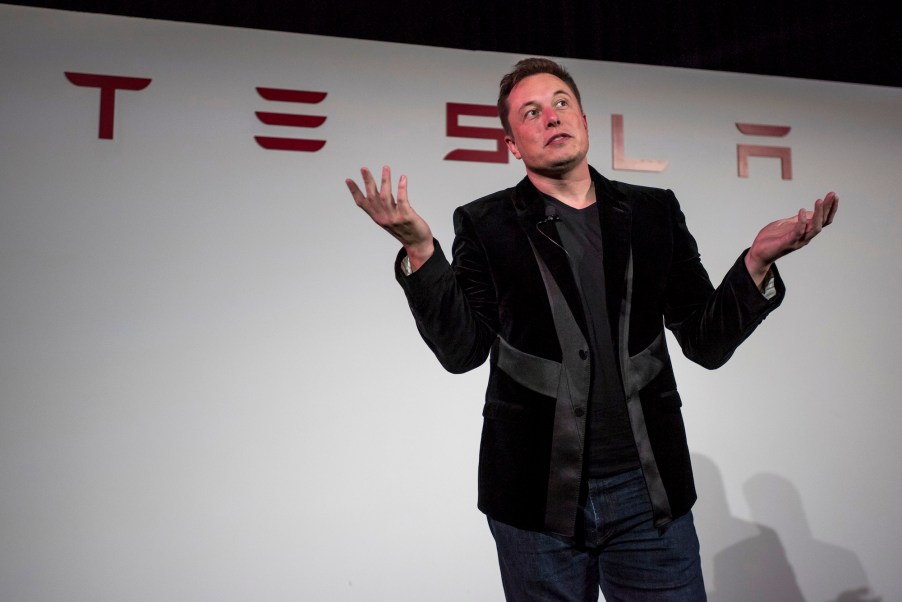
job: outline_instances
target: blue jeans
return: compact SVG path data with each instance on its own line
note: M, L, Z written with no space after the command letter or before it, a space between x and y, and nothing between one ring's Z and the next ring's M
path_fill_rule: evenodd
M577 539L552 534L522 530L489 518L489 526L495 538L505 595L508 602L547 601L585 602L598 600L599 587L608 602L697 602L707 600L701 571L698 541L691 513L678 518L662 530L653 526L651 506L640 469L610 477L589 480L586 500L581 509L583 530Z

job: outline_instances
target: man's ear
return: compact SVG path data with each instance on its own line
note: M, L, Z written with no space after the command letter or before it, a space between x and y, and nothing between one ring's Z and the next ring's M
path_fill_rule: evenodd
M521 155L517 149L517 146L513 139L509 136L505 136L504 140L509 150L513 154L516 159L521 159Z

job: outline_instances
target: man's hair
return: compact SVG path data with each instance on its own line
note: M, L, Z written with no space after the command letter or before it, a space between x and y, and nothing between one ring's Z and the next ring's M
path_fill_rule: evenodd
M582 106L579 90L572 76L563 66L549 59L533 57L521 60L515 65L513 70L504 76L500 82L497 106L502 125L507 135L511 137L511 129L508 116L509 111L508 98L513 88L524 79L533 75L548 73L559 78L572 90L580 107Z

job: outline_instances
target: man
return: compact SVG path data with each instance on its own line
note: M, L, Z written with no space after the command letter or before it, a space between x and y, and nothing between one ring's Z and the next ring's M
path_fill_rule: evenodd
M507 600L597 600L599 587L608 600L705 600L705 593L691 511L695 493L678 395L663 332L664 324L675 334L685 356L709 368L719 367L782 299L785 289L773 261L807 244L835 215L838 200L831 192L812 209L766 226L714 290L672 192L609 181L588 165L588 126L576 83L562 66L544 59L524 59L501 81L498 108L510 152L526 167L526 177L517 185L456 209L452 267L425 221L412 209L407 197L407 178L402 175L395 198L388 166L383 169L380 188L367 169L361 170L365 189L346 181L357 205L403 244L395 269L422 336L446 370L462 373L490 360L479 468L479 507L487 514L496 545Z

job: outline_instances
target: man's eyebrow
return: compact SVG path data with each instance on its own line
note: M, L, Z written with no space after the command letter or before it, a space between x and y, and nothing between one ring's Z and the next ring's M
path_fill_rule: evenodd
M573 97L572 93L567 90L562 88L554 92L551 96L557 96L561 94L567 95L569 97ZM529 100L520 105L519 110L523 110L527 106L539 104L537 100Z

